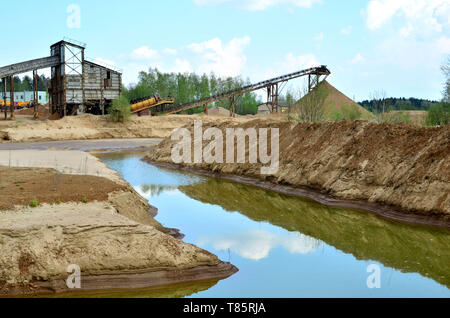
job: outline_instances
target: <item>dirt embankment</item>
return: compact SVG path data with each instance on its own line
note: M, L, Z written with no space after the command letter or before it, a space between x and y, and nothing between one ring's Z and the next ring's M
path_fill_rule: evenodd
M164 138L170 135L173 130L184 126L192 122L197 119L201 119L205 123L210 123L215 122L219 123L232 121L237 122L244 122L250 119L243 117L232 118L226 117L195 115L176 115L152 117L132 117L125 123L114 123L109 120L107 116L82 115L82 116L66 117L62 119L53 121L49 120L33 122L34 121L20 121L18 118L16 123L11 122L6 125L0 126L0 142L52 141L71 140L103 139L114 138Z
M335 123L299 123L255 120L238 126L244 128L262 128L271 127L280 129L280 168L274 175L266 176L260 174L261 164L185 164L181 166L212 172L220 176L240 176L249 177L256 182L266 181L279 191L283 191L283 187L290 187L288 193L296 193L291 187L311 189L321 193L322 203L336 202L336 199L352 202L359 202L363 204L352 206L364 209L364 202L384 208L371 210L380 213L388 209L385 215L392 218L406 215L414 222L415 215L425 224L427 219L437 219L448 226L450 219L450 127L430 128L423 128L402 124L376 124L364 121L350 121ZM172 163L171 150L175 143L167 138L144 159L150 162L159 163ZM222 130L234 127L218 124Z
M126 288L142 288L191 281L226 278L238 270L230 264L222 262L214 255L193 245L185 243L173 236L174 231L165 228L152 217L150 205L115 172L89 154L75 151L0 151L0 202L5 210L0 212L0 295L69 291L66 284L68 265L75 264L81 268L82 290ZM21 205L38 198L39 206L35 207ZM36 169L36 165L46 167Z

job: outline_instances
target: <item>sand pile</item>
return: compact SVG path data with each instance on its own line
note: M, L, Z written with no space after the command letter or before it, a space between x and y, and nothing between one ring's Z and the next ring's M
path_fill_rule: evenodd
M323 89L327 95L323 106L324 108L324 113L326 118L331 119L333 118L333 113L337 112L342 113L345 111L354 110L358 110L361 114L361 119L370 119L374 118L374 115L338 90L326 81L324 81L319 84L318 88ZM299 103L301 103L305 97L296 102L293 107ZM309 94L314 94L314 90Z
M230 111L222 107L213 107L209 109L207 114L211 116L224 116L228 117L231 115Z
M48 108L42 105L38 105L37 110L39 114L40 117L48 117L49 112ZM34 115L34 107L30 107L32 108L25 108L16 112L15 114L18 115Z
M251 128L276 127L280 129L280 166L278 172L270 176L261 175L261 164L185 164L184 166L212 171L222 174L242 175L283 185L288 185L296 187L305 186L339 199L367 201L385 206L395 206L403 214L439 215L443 218L450 218L450 139L450 126L435 128L426 128L403 124L377 124L364 121L353 121L318 123L303 123L281 122L257 119L234 127ZM175 143L167 138L146 157L147 161L172 163L171 150ZM234 126L215 124L225 133L225 129Z

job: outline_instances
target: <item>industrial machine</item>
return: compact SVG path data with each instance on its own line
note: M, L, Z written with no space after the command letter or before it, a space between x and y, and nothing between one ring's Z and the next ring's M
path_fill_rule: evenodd
M131 103L131 114L138 114L138 116L154 114L158 112L163 106L170 105L174 105L174 99L169 98L165 99L160 98L157 94L153 96L150 96L138 99L132 100Z

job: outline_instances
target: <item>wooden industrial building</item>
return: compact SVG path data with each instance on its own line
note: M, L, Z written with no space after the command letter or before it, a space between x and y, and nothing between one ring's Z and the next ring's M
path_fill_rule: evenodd
M49 89L50 99L50 113L58 113L62 116L69 115L74 115L83 113L104 114L106 109L112 102L112 101L120 96L122 87L122 75L120 71L109 68L90 61L86 60L84 54L85 46L65 41L61 41L51 46L51 56L59 56L61 62L57 65L52 67L52 75Z
M6 88L6 81L10 83L9 99L13 102L9 104L14 105L14 93L13 76L20 74L33 71L34 87L34 105L39 103L39 96L37 90L37 71L46 68L51 68L51 79L49 89L49 111L51 115L58 113L60 117L85 113L98 114L104 114L113 101L121 95L122 89L122 75L120 70L85 59L85 44L72 40L64 40L52 45L50 51L50 56L6 66L0 68L0 77L3 82L3 98L6 104L7 95ZM9 109L11 118L14 118L14 106ZM8 111L5 107L5 119Z

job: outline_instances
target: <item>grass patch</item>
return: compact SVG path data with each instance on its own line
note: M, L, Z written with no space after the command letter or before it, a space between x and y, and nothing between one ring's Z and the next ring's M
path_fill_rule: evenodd
M39 206L39 202L38 201L34 199L35 200L31 200L29 203L29 206L33 208L35 208Z

